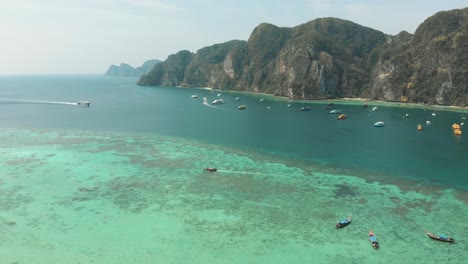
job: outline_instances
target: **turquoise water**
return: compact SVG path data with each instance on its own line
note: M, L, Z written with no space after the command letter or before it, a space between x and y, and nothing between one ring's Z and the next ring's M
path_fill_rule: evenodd
M467 170L468 144L465 138L453 135L450 124L462 122L467 113L434 109L418 108L379 106L379 110L364 109L358 104L336 103L335 107L347 115L348 119L340 121L323 109L324 103L287 102L279 98L196 89L137 87L135 78L106 78L98 76L33 76L29 77L0 77L0 237L0 263L332 263L340 261L352 263L392 263L404 257L415 263L463 263L468 251L464 238L468 235L468 190ZM428 238L424 230L448 234L461 241L454 244L439 243ZM366 238L371 228L379 239L382 248L375 252ZM353 213L353 224L336 231L335 222ZM225 101L224 105L208 106L201 103L204 96L210 102L217 98L218 92ZM91 107L80 107L72 104L80 100L90 100ZM217 173L204 172L203 167L218 167ZM372 127L375 121L385 121L385 128ZM309 112L298 111L306 104L313 109ZM246 104L247 110L237 111L238 104ZM418 123L423 124L423 132L415 130ZM408 112L411 118L402 118Z

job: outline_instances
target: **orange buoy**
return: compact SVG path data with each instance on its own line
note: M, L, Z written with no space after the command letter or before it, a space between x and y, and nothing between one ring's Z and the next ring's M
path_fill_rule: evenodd
M452 128L453 130L460 129L460 125L456 123L455 122L452 126Z

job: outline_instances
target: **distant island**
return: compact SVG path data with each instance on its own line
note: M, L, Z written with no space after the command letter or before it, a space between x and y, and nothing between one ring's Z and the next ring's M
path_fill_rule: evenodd
M361 26L353 22L336 18L321 18L290 28L263 23L255 28L247 41L235 40L202 48L195 53L185 50L169 56L165 61L155 65L153 69L139 79L138 85L153 86L210 87L215 89L244 91L273 94L294 99L306 100L348 98L362 98L392 102L417 103L445 105L468 106L468 8L439 12L428 18L417 28L414 35L404 31L396 35L388 35L368 27Z
M120 66L115 65L111 65L108 69L105 74L106 76L123 77L139 77L143 75L148 73L154 66L162 61L156 59L154 60L149 60L145 62L142 66L135 68L130 65L125 63L121 63Z

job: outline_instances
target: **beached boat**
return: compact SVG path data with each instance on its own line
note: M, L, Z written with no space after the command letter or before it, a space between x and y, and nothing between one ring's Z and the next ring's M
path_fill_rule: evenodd
M217 99L213 101L212 104L216 104L214 105L219 104L224 104L224 100L222 99Z
M237 108L240 110L245 110L246 108L246 106L245 105L241 105Z
M341 111L336 109L332 110L328 113L333 114L341 114Z
M203 169L206 171L211 172L215 172L218 170L216 168L208 167Z
M343 120L347 118L348 117L344 114L342 114L338 116L337 119L339 120Z
M376 127L384 127L385 125L385 123L381 121L377 122L373 125Z
M350 215L346 218L341 220L336 224L336 228L341 228L346 226L350 224L351 222L351 215Z
M80 101L76 103L78 104L76 105L84 106L88 106L89 107L90 106L90 102L88 101Z
M379 244L377 238L374 233L370 230L368 235L369 241L370 241L372 246L374 249L378 249L379 248Z
M429 237L430 238L432 239L441 241L446 242L452 242L450 243L456 242L454 241L456 240L451 237L449 237L445 235L438 235L431 233L427 231L426 232L426 233Z
M299 110L302 111L309 111L312 109L309 107L303 107Z

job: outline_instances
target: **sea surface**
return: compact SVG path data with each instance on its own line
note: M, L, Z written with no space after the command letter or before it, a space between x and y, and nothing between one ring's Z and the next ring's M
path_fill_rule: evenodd
M463 136L453 135L452 123L467 123L468 112L464 110L368 102L368 109L356 102L334 101L330 109L323 109L329 102L292 101L268 95L228 92L205 88L141 87L136 85L137 78L116 78L93 75L59 76L0 76L0 264L51 263L330 263L466 263L468 254L468 129ZM451 244L428 239L426 231L454 237L458 242ZM379 239L380 250L373 250L367 236L371 229ZM352 224L336 230L335 223L352 214ZM348 116L346 120L337 120L337 115L328 113L336 108ZM81 100L91 101L90 107L76 105ZM226 103L214 106L211 101L222 98ZM385 121L385 127L377 128L373 124L378 121ZM218 172L205 172L204 167L216 167ZM240 104L246 105L246 110L237 110ZM423 131L416 131L417 124L422 124ZM311 111L299 111L307 105Z

